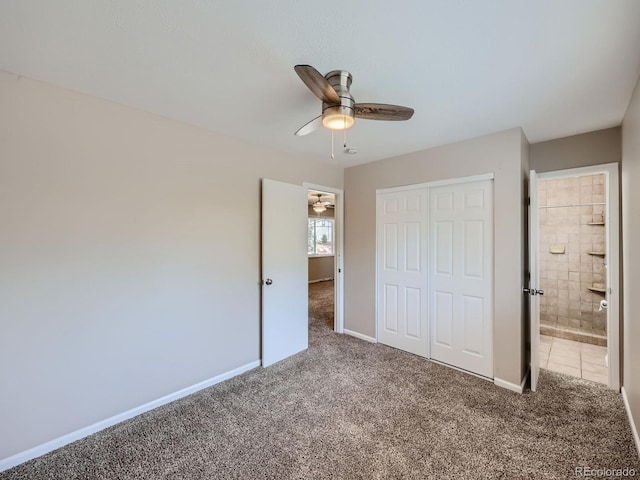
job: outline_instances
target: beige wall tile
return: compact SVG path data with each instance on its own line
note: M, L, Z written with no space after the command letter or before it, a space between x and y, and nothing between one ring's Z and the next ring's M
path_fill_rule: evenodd
M581 187L582 186L592 185L593 181L592 176L581 176L583 177L579 177Z

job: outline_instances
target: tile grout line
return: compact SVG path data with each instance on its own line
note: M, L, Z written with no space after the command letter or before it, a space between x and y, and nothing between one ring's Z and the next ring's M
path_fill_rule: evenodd
M589 380L586 376L594 377L604 375L599 367L607 368L599 362L603 352L598 349L594 352L586 348L587 345L580 342L572 341L568 341L556 342L555 338L549 336L549 341L544 343L549 345L548 351L544 347L540 353L541 363L541 368L549 369L549 363L552 357L551 352L552 350L562 358L577 358L579 366L575 367L564 364L572 362L561 361L556 364L558 360L555 356L552 363L560 366L573 369L576 374L572 374L578 378ZM573 346L575 351L573 355L563 349L563 345ZM589 363L590 369L584 369L584 363ZM596 371L590 370L592 365L596 367ZM591 380L600 383L604 383L599 380Z

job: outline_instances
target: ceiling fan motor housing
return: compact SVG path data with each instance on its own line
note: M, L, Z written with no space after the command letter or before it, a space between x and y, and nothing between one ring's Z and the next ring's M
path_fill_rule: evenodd
M324 102L322 104L322 109L323 125L328 128L333 129L342 129L349 128L354 124L355 118L355 110L354 108L355 102L350 92L350 88L352 81L352 76L349 72L342 70L335 70L326 74L325 77L329 84L334 88L340 99L340 104L335 104Z

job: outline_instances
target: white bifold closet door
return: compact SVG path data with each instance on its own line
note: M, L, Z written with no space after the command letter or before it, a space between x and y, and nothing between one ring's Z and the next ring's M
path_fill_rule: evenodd
M429 270L431 358L489 378L493 378L493 186L492 179L430 188L430 218L429 225L430 235Z
M427 292L427 240L428 196L426 187L413 190L408 190L379 194L377 200L377 310L378 342L425 357L429 356Z

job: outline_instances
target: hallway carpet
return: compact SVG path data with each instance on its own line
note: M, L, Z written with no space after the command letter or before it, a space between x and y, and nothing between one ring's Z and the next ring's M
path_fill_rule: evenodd
M516 394L473 376L379 344L373 344L331 332L332 314L320 294L331 296L329 284L312 285L310 291L320 293L310 301L310 349L265 369L260 367L242 375L122 423L0 474L0 480L21 479L390 479L574 478L575 468L612 469L632 468L640 473L640 465L620 395L598 384L543 370L538 393Z

